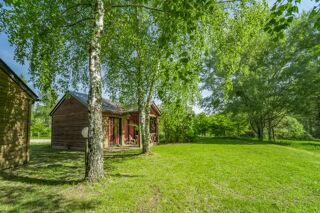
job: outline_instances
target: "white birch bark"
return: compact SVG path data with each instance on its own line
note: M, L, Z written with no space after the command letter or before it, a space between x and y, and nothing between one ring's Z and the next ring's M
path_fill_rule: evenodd
M102 110L102 91L101 68L100 56L101 48L100 41L101 35L103 31L104 22L104 6L102 0L96 0L95 5L95 12L94 29L92 39L90 43L89 58L89 74L90 78L89 87L89 101L88 105L89 111L89 136L88 141L88 161L86 167L86 172L85 176L89 181L93 181L101 179L104 175L104 171L103 146L103 139L104 135L103 133Z

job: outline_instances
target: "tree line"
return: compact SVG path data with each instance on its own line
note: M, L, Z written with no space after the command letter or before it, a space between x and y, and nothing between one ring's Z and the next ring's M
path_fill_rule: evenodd
M224 19L226 25L223 29L219 28L211 33L217 35L212 37L211 46L208 53L203 59L203 65L199 75L201 76L200 85L200 90L205 91L205 97L198 99L207 114L194 115L191 104L184 105L178 102L174 102L163 106L164 113L161 120L163 140L173 142L190 140L199 135L224 136L255 136L261 141L266 138L271 141L281 138L305 139L320 138L320 86L319 49L320 37L317 25L319 21L319 14L314 16L313 11L303 13L292 21L291 25L283 32L283 36L279 39L278 35L271 34L265 30L266 26L270 21L271 14L268 8L260 4L237 11L236 18Z
M165 113L160 122L160 143L178 143L193 142L199 137L213 137L236 138L253 138L257 135L250 125L248 115L244 113L239 114L237 113L221 113L208 115L204 113L196 114L191 110L189 112L185 112L178 118L173 118ZM312 140L318 137L313 136L308 132L303 124L296 118L288 115L281 119L278 125L273 128L273 138L270 140L283 139L308 140ZM267 132L265 132L264 137L268 137Z

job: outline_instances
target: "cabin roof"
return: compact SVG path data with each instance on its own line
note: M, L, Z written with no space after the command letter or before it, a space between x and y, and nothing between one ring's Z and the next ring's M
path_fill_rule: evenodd
M13 81L17 84L35 101L39 100L38 97L28 86L11 68L0 58L0 69L4 71Z
M87 94L71 91L68 92L68 93L64 95L61 99L56 105L50 113L51 116L59 107L62 103L68 96L69 95L74 98L87 108L88 108L88 96ZM108 112L118 114L123 112L123 110L119 104L116 104L107 99L102 98L102 111L104 112Z
M136 105L132 105L125 107L125 112L133 113L134 112L138 112L138 106ZM157 105L153 102L151 106L158 114L160 117L161 113L160 110Z
M126 107L122 107L120 104L112 102L113 101L103 98L102 101L102 111L104 112L108 112L116 114L122 114L127 113L138 112L138 107L134 106ZM50 113L51 116L57 109L64 100L67 96L67 94L69 94L87 108L88 108L88 96L87 94L71 91L70 91L65 95L63 97L53 109ZM160 116L160 112L157 106L153 103L153 104L155 107Z
M102 101L102 111L105 112L119 113L123 111L123 108L118 104L116 104L107 99L103 98ZM83 93L74 92L70 92L70 94L85 106L88 108L88 95Z

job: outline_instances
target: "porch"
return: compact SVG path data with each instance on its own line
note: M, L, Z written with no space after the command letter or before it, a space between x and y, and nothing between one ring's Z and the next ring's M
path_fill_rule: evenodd
M142 147L140 142L139 131L139 117L137 113L132 113L125 116L109 116L103 120L106 120L105 129L106 134L105 136L106 140L104 146L106 148L124 147L131 148L137 148ZM158 120L156 116L150 115L150 124L149 128L150 132L150 144L158 143Z

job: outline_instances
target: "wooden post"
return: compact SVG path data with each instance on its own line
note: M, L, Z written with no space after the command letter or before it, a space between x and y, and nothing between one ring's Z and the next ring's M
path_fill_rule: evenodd
M122 146L126 145L126 132L129 130L126 128L128 124L127 123L127 116L122 116L121 118L122 122L121 123L122 127L121 134L121 139L122 143L121 144Z
M108 148L109 146L109 133L110 129L109 124L109 118L108 116L104 116L103 119L104 125L103 130L104 128L104 148Z
M159 144L159 120L157 116L156 119L156 141L157 139L156 143Z

